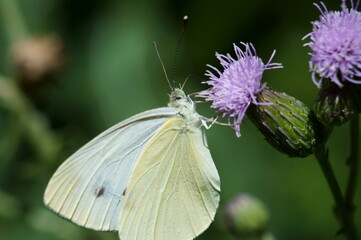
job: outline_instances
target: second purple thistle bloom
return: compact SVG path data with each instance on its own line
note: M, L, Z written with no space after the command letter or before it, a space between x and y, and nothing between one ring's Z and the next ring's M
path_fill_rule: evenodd
M220 61L220 63L224 69L223 73L213 66L207 65L217 73L215 74L207 69L206 75L210 80L203 82L213 87L207 90L203 91L198 95L213 103L211 107L216 109L223 117L227 116L234 119L233 124L233 128L235 129L237 136L240 136L240 125L247 110L250 104L263 104L257 102L256 95L266 86L261 81L264 70L278 68L282 68L281 63L270 63L275 53L274 51L267 64L264 64L260 58L256 55L256 51L254 47L251 43L241 43L245 49L244 51L234 44L234 50L237 58L233 58L230 54L223 55L216 52L216 56Z
M352 83L361 84L361 14L356 8L351 0L351 10L346 7L345 1L342 1L342 11L328 11L325 4L315 5L321 13L320 20L312 22L314 30L303 38L309 37L311 41L304 45L310 47L312 51L311 53L310 68L312 72L312 79L317 86L321 87L324 78L328 79L342 88L343 82L347 81Z

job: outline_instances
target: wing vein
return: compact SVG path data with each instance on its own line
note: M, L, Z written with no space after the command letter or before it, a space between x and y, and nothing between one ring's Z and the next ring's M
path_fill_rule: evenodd
M199 188L199 183L196 177L195 176L193 168L191 168L192 173L196 183L197 187L202 199L202 201L207 210L207 212L210 218L212 219L212 214L209 209L209 207L206 201L205 202L203 191L202 193L200 186ZM209 178L205 179L202 171L201 171L200 172L204 182L209 182ZM198 166L198 170L199 169L201 170L200 166L201 167L196 157L192 158L197 160L196 161L196 162ZM195 152L193 147L190 145L188 145L190 149L192 149L194 150L190 152ZM207 189L211 196L211 193L207 185ZM212 200L213 202L213 197ZM191 167L191 164L190 165Z
M177 156L179 144L174 144L176 139L179 137L179 133L177 133L174 137L171 142L168 146L165 156L166 156L169 151L170 151L171 147L171 146L176 145L176 147L175 152L171 161L170 160L171 166L171 168L168 176L166 179L166 183L164 189L165 191L169 183L171 173L172 174L176 160L176 156ZM159 213L160 206L159 206L156 217L155 222L154 231L153 235L155 240L156 229L157 221L158 221ZM173 193L174 189L174 187L172 192L168 197L166 201L167 203L167 201ZM175 184L174 186L176 186L177 181L173 184ZM162 198L164 193L163 192L161 197ZM166 157L162 158L163 159Z
M115 179L114 178L120 166L123 162L122 160L132 152L137 150L138 149L148 140L149 140L150 136L144 140L140 143L138 144L134 147L125 152L124 155L120 156L119 160L114 161L110 163L105 167L104 168L102 172L104 172L107 168L109 166L112 164L113 164L117 163L116 170L115 170L111 179ZM113 201L114 200L120 201L116 197L115 199L111 199L113 200L108 204L108 206L106 211L107 213ZM92 202L91 206L89 209L92 209L97 199L98 198L94 198ZM104 214L101 226L103 227L104 222L106 218L107 214ZM91 212L91 210L90 210L88 214L86 222L87 222ZM103 185L105 181L104 178L101 185ZM103 160L103 161L104 162L106 159ZM97 172L99 170L98 168ZM91 180L93 179L92 177Z
M160 160L148 169L141 175L137 178L132 186L136 186L143 177L155 167L161 164L164 158L161 158ZM160 167L157 168L155 176L145 192L142 196L142 200L144 200L145 197L149 190L152 186L158 175ZM159 134L155 140L150 143L149 144L148 146L150 146L158 139L167 132L171 130L172 129L168 129ZM130 207L130 209L127 213L127 215L121 217L129 218L128 217L129 213L132 212L133 206L134 208L135 201L133 201L129 207ZM132 225L134 220L134 216L135 216L139 209L137 209L136 212L134 212L130 225ZM125 235L125 239L127 239L130 231L130 227ZM172 145L175 139L174 138L169 146ZM148 147L142 151L146 152L148 149ZM170 148L167 148L167 150L168 152ZM142 215L144 212L143 210ZM141 160L142 159L138 160L141 161ZM128 190L131 191L131 190L132 189ZM140 199L139 202L141 202ZM138 232L138 227L137 230Z

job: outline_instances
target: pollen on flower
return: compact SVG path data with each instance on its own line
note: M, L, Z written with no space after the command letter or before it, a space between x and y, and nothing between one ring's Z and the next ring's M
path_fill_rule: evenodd
M224 69L223 73L213 66L207 65L217 73L207 70L205 75L210 79L202 83L210 85L210 89L200 92L199 96L204 98L212 103L211 107L216 109L223 117L228 116L229 120L233 117L233 128L235 129L237 136L240 136L240 125L246 112L246 111L250 104L263 104L256 101L256 95L266 86L261 81L264 70L279 68L283 66L278 63L270 63L276 51L274 51L267 64L264 64L261 59L257 57L255 47L250 43L241 43L245 49L244 51L234 44L234 50L237 58L233 58L230 54L223 55L216 52L216 56Z
M361 76L361 13L356 10L357 6L355 6L351 0L351 8L347 8L344 0L342 0L341 11L329 11L323 3L319 5L315 4L321 13L320 20L312 22L313 27L313 31L305 36L304 39L309 37L311 41L304 45L310 47L312 51L311 53L310 68L312 75L313 82L319 87L321 87L323 79L328 79L342 88L343 82L347 81L352 83L361 84L360 78Z

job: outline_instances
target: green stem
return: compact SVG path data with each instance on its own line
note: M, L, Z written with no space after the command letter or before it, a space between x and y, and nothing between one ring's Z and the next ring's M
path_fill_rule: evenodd
M337 217L341 225L340 233L345 235L346 239L351 240L355 240L359 239L358 235L353 219L350 215L346 207L344 198L333 170L330 164L328 156L328 152L323 145L318 148L315 152L315 156L318 162L327 181L328 185L330 189L336 205L335 208L336 217Z
M24 130L24 132L32 144L38 155L40 160L45 161L50 161L54 159L57 155L60 149L60 145L58 139L53 135L48 126L46 121L37 111L33 106L29 100L23 94L14 83L15 82L0 76L0 104L11 112L18 119L19 123Z
M276 239L272 233L271 232L267 232L264 234L263 235L261 239L262 240L276 240Z
M360 116L356 115L351 119L350 126L350 140L351 138L350 146L350 156L347 162L347 165L348 163L350 169L349 176L346 189L345 198L345 202L347 209L352 217L354 216L355 208L353 201L356 192L357 182L359 174L359 160L360 162L359 155L359 146L360 148L359 133L360 129L359 128L359 117Z
M8 130L5 136L6 141L4 142L4 146L1 150L1 154L0 169L0 176L2 176L5 174L1 174L5 171L7 165L10 161L16 152L20 143L22 135L23 135L23 127L18 120L19 119L15 116L13 115L9 117L10 124L9 122Z
M12 44L25 38L28 34L25 22L20 12L18 4L18 0L0 0L0 14L2 18L3 26L5 30L11 44Z

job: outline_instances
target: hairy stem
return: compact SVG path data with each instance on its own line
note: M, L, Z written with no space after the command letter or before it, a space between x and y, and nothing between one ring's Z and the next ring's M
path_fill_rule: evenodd
M346 239L351 240L357 240L359 239L357 231L352 217L346 207L345 200L343 196L337 180L331 165L330 164L328 156L328 152L323 145L318 148L315 152L315 156L319 164L326 179L334 200L335 202L335 213L340 223L341 227L339 233L345 235Z

